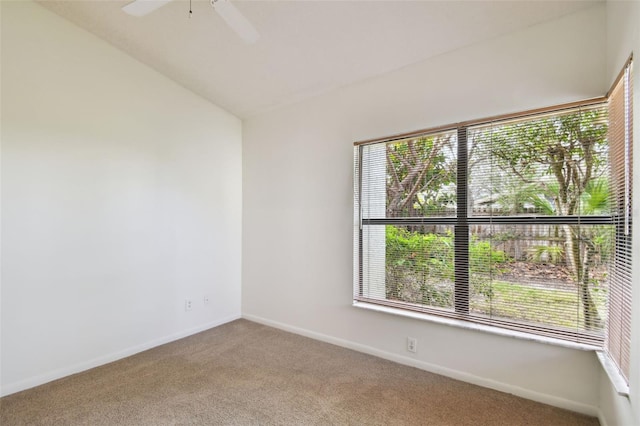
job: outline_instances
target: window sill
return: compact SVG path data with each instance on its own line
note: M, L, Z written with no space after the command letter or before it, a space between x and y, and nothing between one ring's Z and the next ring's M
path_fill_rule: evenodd
M473 323L449 318L445 318L427 314L409 311L402 309L378 305L366 302L354 301L353 306L359 308L401 316L454 327L470 330L477 331L529 341L585 351L592 351L601 352L600 347L530 334L486 325Z
M620 372L617 367L607 354L603 350L599 350L595 352L603 368L607 374L618 395L623 396L629 397L629 387L625 379Z

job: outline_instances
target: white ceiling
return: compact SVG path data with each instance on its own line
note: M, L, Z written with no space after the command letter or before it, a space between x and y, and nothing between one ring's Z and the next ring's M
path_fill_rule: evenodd
M120 10L128 1L112 0L56 1L41 0L40 4L104 39L187 88L240 117L244 118L422 61L439 54L594 6L595 1L541 1L537 0L493 1L233 1L236 6L253 24L261 35L260 41L251 45L245 44L212 9L208 1L193 0L193 16L188 19L189 1L177 0L144 17L131 17Z

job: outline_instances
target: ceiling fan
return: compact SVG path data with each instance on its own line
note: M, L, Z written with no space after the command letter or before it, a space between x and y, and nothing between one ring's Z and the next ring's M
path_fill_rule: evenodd
M256 42L260 37L257 31L253 26L229 0L209 0L214 9L227 24L234 31L247 43L251 44ZM152 12L173 0L136 0L122 7L123 11L132 16L143 16Z

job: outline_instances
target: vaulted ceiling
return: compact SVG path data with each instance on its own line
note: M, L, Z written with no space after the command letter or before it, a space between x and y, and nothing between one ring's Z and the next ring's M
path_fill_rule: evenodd
M192 17L189 19L189 1L176 0L143 17L128 16L121 9L128 1L110 0L56 1L42 0L40 4L100 37L185 87L242 118L248 117L325 92L398 69L459 48L594 6L598 1L541 1L535 0L499 1L234 1L234 5L255 27L262 37L254 44L245 44L213 10L208 1L192 0Z

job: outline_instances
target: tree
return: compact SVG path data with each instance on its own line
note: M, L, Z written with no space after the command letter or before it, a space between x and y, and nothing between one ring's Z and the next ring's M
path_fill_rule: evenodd
M388 217L406 217L421 216L436 211L442 211L443 205L450 201L450 194L443 193L442 189L451 184L455 184L455 163L451 151L448 156L447 150L453 149L453 134L441 134L388 144L386 156L387 160L387 203L386 208Z
M537 187L539 194L530 201L539 208L548 210L559 216L570 216L593 213L606 208L607 143L606 139L607 125L604 111L595 109L541 119L489 128L477 135L476 143L482 144L482 151L487 152L499 171L522 184ZM579 288L583 310L585 329L594 329L603 326L590 291L590 270L596 251L595 236L576 225L561 225L565 241L565 253L568 264Z

